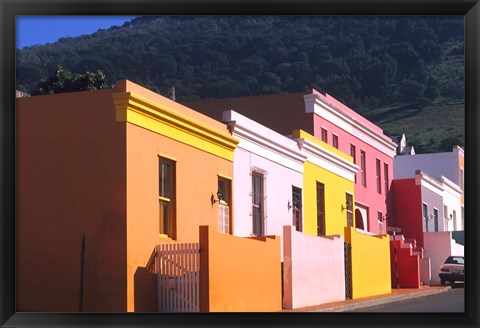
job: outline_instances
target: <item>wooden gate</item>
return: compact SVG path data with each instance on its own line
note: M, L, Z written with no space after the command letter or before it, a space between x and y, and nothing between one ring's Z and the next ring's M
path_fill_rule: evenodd
M199 288L199 271L200 267L199 248L199 243L185 243L183 244L168 244L156 246L157 284L157 302L158 312L199 312L200 307Z
M347 242L344 242L344 260L345 266L344 264L345 270L345 299L352 299L352 283L351 270L352 272L351 263L351 243Z

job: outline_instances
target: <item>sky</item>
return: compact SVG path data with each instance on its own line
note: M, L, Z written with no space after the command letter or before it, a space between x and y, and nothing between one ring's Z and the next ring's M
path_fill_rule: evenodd
M121 26L125 22L135 18L135 16L17 16L16 21L16 48L20 49L26 46L39 45L56 42L59 38L66 37L73 37L96 32L99 29L107 29L114 25Z

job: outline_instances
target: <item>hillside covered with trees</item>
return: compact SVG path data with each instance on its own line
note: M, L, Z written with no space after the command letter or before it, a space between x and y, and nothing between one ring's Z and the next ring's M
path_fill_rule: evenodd
M407 17L226 16L145 16L106 30L100 30L93 34L74 38L64 38L53 44L17 49L17 89L32 93L42 79L46 81L59 64L74 74L104 71L108 85L119 79L128 79L164 95L175 85L177 100L186 100L292 92L314 88L332 95L382 127L390 135L405 133L418 152L450 150L452 144L464 145L464 17L449 16Z

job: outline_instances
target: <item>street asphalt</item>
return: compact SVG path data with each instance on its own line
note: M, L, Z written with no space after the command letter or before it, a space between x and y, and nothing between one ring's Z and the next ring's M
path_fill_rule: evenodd
M305 309L305 312L346 312L375 306L404 300L417 298L449 291L452 287L448 286L433 286L431 287L424 287L417 289L411 289L403 291L401 290L392 290L392 293L387 295L381 295L377 297L370 297L363 300L362 299L354 300L349 300L333 303L330 307L328 304L314 308Z

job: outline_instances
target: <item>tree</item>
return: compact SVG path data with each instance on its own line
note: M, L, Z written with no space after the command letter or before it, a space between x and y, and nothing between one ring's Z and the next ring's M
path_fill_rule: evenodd
M462 135L456 135L456 136L443 139L440 144L441 151L451 151L452 147L456 145L458 145L462 147L464 147L465 143L464 136Z
M424 85L417 82L413 80L405 79L403 80L402 80L399 86L399 90L401 95L403 99L407 100L411 100L415 101L420 99L423 95L426 88Z
M94 73L88 71L83 74L76 74L74 77L72 73L61 66L57 66L55 72L46 81L42 79L38 84L33 94L36 95L40 95L60 93L76 91L105 89L107 88L106 77L101 69Z

